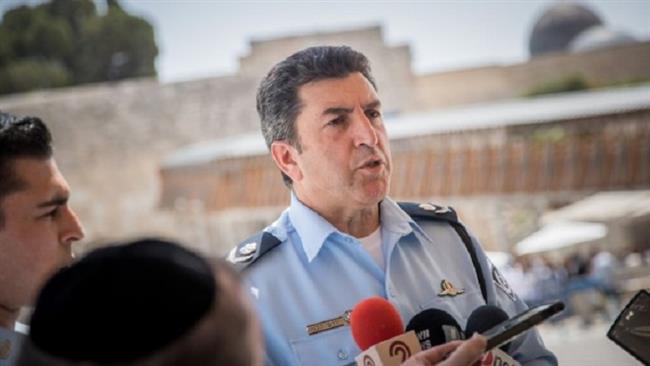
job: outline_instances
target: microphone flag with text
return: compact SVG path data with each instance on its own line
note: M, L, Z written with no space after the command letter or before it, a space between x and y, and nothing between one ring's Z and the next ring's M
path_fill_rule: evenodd
M508 315L502 310L493 306L481 306L473 311L468 320L465 333L451 314L441 309L428 309L419 313L411 319L406 328L407 331L411 330L415 332L420 342L421 348L425 350L451 341L469 339L474 332L480 333L508 319ZM500 349L494 349L486 352L478 365L483 366L520 366L520 364L504 351Z
M465 331L466 338L470 338L475 333L481 334L486 331L509 319L508 315L505 311L498 307L493 305L482 305L475 309L468 318ZM510 343L507 343L499 347L505 352L508 352L508 350Z
M482 366L521 366L521 364L512 358L509 354L498 348L497 348L487 351L481 359L479 365Z
M406 331L414 331L420 342L422 349L427 349L455 340L461 340L465 338L462 330L459 324L450 314L443 310L433 308L422 311L413 317L406 327Z
M350 315L350 325L353 338L362 351L355 359L357 366L398 366L413 355L422 350L415 332L411 331L404 333L404 326L400 315L393 305L386 299L379 297L371 297L360 302L354 307Z
M466 337L469 338L475 333L481 334L509 319L508 314L499 307L491 305L482 305L475 309L468 318L465 330ZM510 343L507 343L497 348L487 351L480 361L480 366L520 366L520 364L507 353Z

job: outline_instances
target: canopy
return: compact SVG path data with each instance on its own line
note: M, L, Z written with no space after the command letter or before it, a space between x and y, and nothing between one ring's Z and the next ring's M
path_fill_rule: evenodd
M485 253L491 262L499 269L505 268L510 265L513 261L512 255L510 253L498 251L486 251Z
M538 231L532 234L515 245L515 251L520 255L550 251L576 245L603 238L607 233L607 228L604 224L581 222L557 222L546 225Z

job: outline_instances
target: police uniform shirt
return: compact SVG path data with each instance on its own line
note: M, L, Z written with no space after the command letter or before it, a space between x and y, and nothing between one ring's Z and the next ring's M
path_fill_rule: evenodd
M434 220L417 222L388 197L380 205L382 247L386 268L382 270L357 239L340 231L292 195L290 207L282 213L279 219L264 230L279 240L279 244L258 258L249 252L258 250L257 243L244 243L232 250L229 259L234 262L251 262L242 271L262 323L267 353L266 364L278 366L307 365L320 366L351 365L360 351L353 339L348 325L330 327L328 320L340 318L360 301L371 296L379 296L389 299L399 311L405 323L424 309L435 308L445 310L455 318L463 328L472 311L485 303L470 256L459 236L447 222ZM477 242L472 238L484 276L487 280L486 290L489 303L500 307L512 316L527 308L509 289L489 262ZM537 332L533 330L520 337L511 345L510 354L523 365L556 365L557 361L553 354L545 348ZM444 285L452 289L456 296L442 296ZM312 332L314 324L328 324L316 332ZM247 254L238 260L238 251Z
M20 346L24 338L24 335L18 332L10 330L0 327L0 366L9 366L14 364L16 360Z

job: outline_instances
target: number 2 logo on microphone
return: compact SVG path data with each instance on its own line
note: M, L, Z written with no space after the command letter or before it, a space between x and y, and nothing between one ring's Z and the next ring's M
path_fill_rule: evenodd
M400 341L395 341L389 345L389 356L392 357L396 357L396 356L400 357L401 361L402 362L406 361L410 356L411 358L411 351L409 347L404 342Z

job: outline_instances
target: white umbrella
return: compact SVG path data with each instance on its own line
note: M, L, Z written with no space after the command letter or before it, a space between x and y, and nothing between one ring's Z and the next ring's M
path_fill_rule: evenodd
M604 224L580 222L557 222L546 225L538 231L532 234L515 245L515 251L520 255L549 251L587 242L605 237L607 233L607 228Z
M486 254L490 261L500 270L504 269L512 263L513 259L511 254L506 252L496 251L485 251Z

